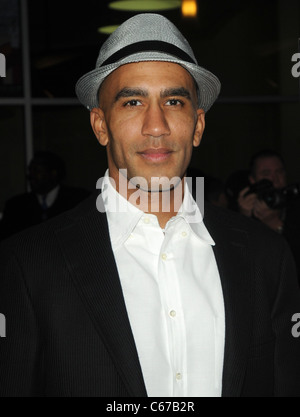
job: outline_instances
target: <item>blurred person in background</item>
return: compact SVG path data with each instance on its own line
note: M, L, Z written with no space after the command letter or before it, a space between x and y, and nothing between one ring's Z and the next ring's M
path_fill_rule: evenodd
M228 208L234 211L239 212L238 200L240 192L250 186L249 179L249 170L242 169L232 172L225 182L225 191L228 202Z
M221 179L215 177L207 176L209 177L205 177L205 181L204 196L206 201L218 207L227 208L229 203L226 193L225 189L225 185Z
M66 170L64 161L54 153L46 151L41 151L36 153L28 168L28 180L31 188L31 192L16 196L7 201L4 209L3 218L0 224L0 239L3 239L43 222L60 214L76 206L83 200L89 196L89 192L80 188L68 187L63 184L66 174Z
M241 190L238 197L238 209L240 213L248 217L252 217L260 221L269 228L278 233L283 235L287 240L293 252L298 268L298 275L300 275L300 219L299 215L300 211L300 200L299 196L295 198L275 204L268 203L268 198L274 194L273 190L281 191L288 186L286 165L281 155L273 150L264 150L255 154L251 159L249 177L249 186ZM269 185L265 180L270 181Z
M196 184L197 182L197 178L204 178L204 197L206 201L214 205L219 207L228 208L228 198L226 192L225 185L221 179L205 174L203 171L197 168L189 167L187 171L187 177L191 179L192 189L192 193L195 199L196 198L197 188Z

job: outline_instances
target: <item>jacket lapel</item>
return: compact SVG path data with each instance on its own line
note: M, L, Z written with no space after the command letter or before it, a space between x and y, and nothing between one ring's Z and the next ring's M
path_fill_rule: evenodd
M72 213L76 213L71 224L65 228L56 232L75 285L97 332L105 344L128 391L131 396L143 397L147 396L146 390L135 344L128 317L118 273L110 242L108 226L105 214L99 213L96 209L96 196L94 195Z
M232 227L223 224L224 216L220 221L220 216L207 208L205 214L205 223L216 244L214 251L222 283L225 307L226 325L225 350L223 377L223 397L238 397L242 394L243 383L246 371L247 361L251 335L254 302L253 299L253 280L252 265L247 244L248 239L246 231L237 229L232 224Z
M105 344L128 391L129 395L136 397L145 397L147 394L135 344L127 313L126 307L117 269L111 246L106 215L98 212L95 207L97 196L94 195L76 209L71 223L63 229L56 232L75 285L100 337ZM223 397L237 397L241 395L246 368L252 326L253 308L253 281L252 266L247 247L247 235L244 231L225 225L219 217L217 212L207 206L205 214L205 224L216 243L214 251L221 278L225 305L226 323L226 333L223 378Z

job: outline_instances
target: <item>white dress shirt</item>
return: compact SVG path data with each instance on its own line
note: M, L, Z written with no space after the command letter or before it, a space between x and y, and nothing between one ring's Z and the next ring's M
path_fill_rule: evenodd
M47 208L49 208L53 206L58 196L60 190L60 186L57 186L43 197L42 195L37 194L37 198L39 202L39 204L43 207L44 204L46 204Z
M130 203L117 192L110 182L107 171L103 184L103 196L108 222L111 241L130 322L138 353L147 392L149 397L220 397L222 392L222 383L225 337L225 314L223 293L219 274L212 246L214 243L203 222L189 224L186 209L194 201L186 184L182 208L176 217L171 218L163 231L155 215L146 214ZM115 210L117 200L119 209Z

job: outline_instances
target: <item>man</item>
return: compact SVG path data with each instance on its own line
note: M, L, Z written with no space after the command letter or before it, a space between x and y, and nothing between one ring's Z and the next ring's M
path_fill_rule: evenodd
M171 22L158 14L137 15L123 24L102 46L96 69L82 78L77 85L77 94L84 105L90 109L92 127L99 142L107 148L109 171L98 184L102 192L68 213L5 243L1 250L0 310L7 320L7 337L0 345L0 395L29 396L170 397L300 396L300 357L299 340L292 336L292 317L300 310L300 299L296 284L294 264L285 242L250 220L211 206L205 208L205 223L184 179L194 147L200 144L205 124L205 114L218 96L220 85L216 77L199 66L187 42ZM163 210L163 198L168 195L169 210Z
M282 189L287 186L287 176L286 171L282 157L274 151L265 150L267 151L262 151L253 156L250 165L250 173L249 178L250 184L255 184L262 180L266 179L270 181L275 189ZM248 187L242 190L239 196L238 203L240 208L240 212L248 217L252 217L253 216L261 221L272 230L280 232L283 230L284 220L282 217L282 210L275 210L269 207L266 202L258 198L257 193L252 193L248 194L250 188Z
M300 240L299 236L300 230L300 220L299 215L300 203L300 199L293 199L282 206L275 208L271 207L256 193L249 193L250 187L246 187L240 192L238 200L239 211L247 217L253 217L260 221L272 230L284 236L288 242L294 255L298 267L299 283L300 281L300 266L299 262L300 256ZM263 180L269 180L275 190L283 190L287 185L287 173L284 161L280 154L272 150L264 150L255 154L251 159L249 180L250 184L256 184Z
M3 219L0 224L0 240L6 238L58 215L74 207L89 196L89 192L83 189L72 187L68 187L63 184L66 173L65 165L62 159L54 153L47 151L41 151L36 153L29 165L28 170L28 177L31 189L31 192L16 196L7 201L4 211Z

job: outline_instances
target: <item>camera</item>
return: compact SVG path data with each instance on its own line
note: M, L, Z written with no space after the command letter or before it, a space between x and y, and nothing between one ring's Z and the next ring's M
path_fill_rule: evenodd
M271 181L263 178L263 180L251 185L249 190L245 196L255 193L259 199L263 201L272 209L280 209L285 207L291 202L300 197L300 184L292 184L282 189L275 189Z

